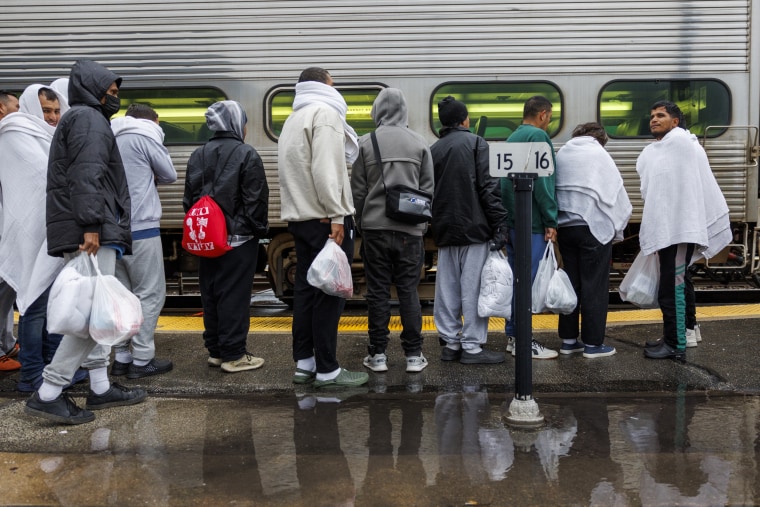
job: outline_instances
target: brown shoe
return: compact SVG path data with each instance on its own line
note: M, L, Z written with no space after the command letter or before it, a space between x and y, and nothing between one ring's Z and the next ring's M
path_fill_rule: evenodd
M8 355L4 355L0 357L0 371L10 372L11 371L16 371L21 368L21 364L17 361Z

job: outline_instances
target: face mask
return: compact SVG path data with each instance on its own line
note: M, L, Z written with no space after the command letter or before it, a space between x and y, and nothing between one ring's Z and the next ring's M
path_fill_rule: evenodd
M106 95L106 99L105 104L102 105L102 110L107 119L109 118L120 110L120 98L110 95Z

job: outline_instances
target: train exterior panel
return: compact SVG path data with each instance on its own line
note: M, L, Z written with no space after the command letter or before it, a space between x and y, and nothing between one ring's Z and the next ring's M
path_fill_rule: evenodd
M521 115L521 105L535 83L556 90L553 141L558 150L578 123L603 121L612 138L607 147L620 169L634 207L627 248L618 249L617 266L621 273L637 246L636 231L642 208L635 162L642 148L651 141L644 127L625 110L651 104L664 82L671 97L688 103L718 181L728 201L736 233L734 260L712 265L716 268L753 276L758 269L757 238L758 207L757 126L760 122L760 40L754 33L760 28L760 9L752 9L752 0L630 1L516 1L406 0L224 1L135 0L108 2L89 0L61 3L51 0L5 0L0 27L0 88L20 90L32 82L48 83L67 74L72 63L81 57L97 60L124 77L123 90L162 90L159 112L167 130L176 119L179 142L167 142L180 176L177 184L160 189L164 210L162 224L169 272L192 280L193 262L177 245L181 231L183 179L187 158L202 140L202 126L181 125L181 113L172 118L171 97L185 90L210 89L243 104L250 118L247 139L262 155L270 187L270 233L265 263L276 294L287 299L291 288L289 277L296 261L280 212L276 135L283 113L274 105L278 93L290 94L301 69L315 65L329 69L342 93L391 86L403 89L410 107L409 126L433 143L436 138L435 103L446 90L454 90L468 103L475 128L488 122L481 132L489 140L502 140ZM349 102L349 117L365 123L358 130L366 133L371 100ZM435 246L428 245L427 273L422 276L422 296L432 298ZM526 84L524 91L500 93L501 84ZM712 99L712 86L726 91L724 99ZM356 264L356 287L362 288L361 264ZM467 92L469 85L482 85L483 94ZM189 290L180 282L178 291Z

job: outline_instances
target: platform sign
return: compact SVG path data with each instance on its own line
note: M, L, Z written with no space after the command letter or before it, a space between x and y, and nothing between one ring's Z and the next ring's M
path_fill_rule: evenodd
M536 173L540 178L552 175L554 171L552 152L551 146L545 142L515 142L511 143L503 142L489 143L490 163L489 172L492 177L507 177L512 173Z

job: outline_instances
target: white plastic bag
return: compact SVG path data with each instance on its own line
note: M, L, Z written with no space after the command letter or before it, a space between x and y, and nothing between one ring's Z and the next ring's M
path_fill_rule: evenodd
M507 258L501 251L490 251L482 269L480 290L478 301L478 316L483 317L502 317L507 319L511 318L511 306L513 294L513 274Z
M531 309L534 314L541 313L546 310L546 296L549 286L552 277L557 268L557 263L554 251L553 242L548 241L542 258L539 264L535 278L532 285L532 302Z
M562 269L557 269L554 273L550 281L546 296L546 308L554 313L558 313L567 315L573 312L577 305L577 296L570 280L566 272Z
M619 293L622 300L630 302L642 308L658 308L658 298L659 279L660 273L659 258L656 253L648 255L643 255L639 252L637 256L621 282L619 289Z
M79 253L68 262L57 276L50 290L47 309L47 329L48 333L62 334L85 338L89 336L89 324L96 278L96 272L88 254L84 253Z
M307 280L310 285L320 289L327 294L344 298L350 298L353 294L353 286L351 270L347 257L339 245L332 239L328 239L324 247L315 258L308 270L307 276Z
M97 274L90 319L89 334L99 344L113 346L123 342L137 334L143 321L142 311L139 299L112 275L103 275L100 271L97 264L97 258L93 256L93 262Z

